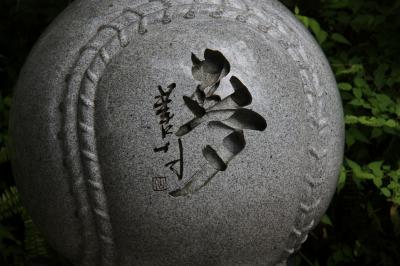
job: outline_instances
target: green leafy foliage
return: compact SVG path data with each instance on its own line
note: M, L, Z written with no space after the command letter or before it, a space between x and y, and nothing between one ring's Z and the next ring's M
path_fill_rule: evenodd
M286 1L288 6L293 9L296 16L310 31L322 47L330 62L336 77L342 98L345 115L346 133L345 159L340 172L337 192L328 212L303 248L301 252L295 259L297 265L397 265L400 260L400 240L399 236L400 224L399 193L400 181L399 177L400 169L400 96L399 92L400 82L400 52L398 44L400 40L400 1L324 0L326 1L314 1L312 6L309 1Z
M0 198L0 220L4 220L9 218L15 215L22 213L22 208L20 204L18 190L14 187L10 187L4 191Z
M296 265L399 265L400 257L400 100L399 92L400 80L400 0L318 0L314 1L300 0L282 0L286 5L315 37L327 56L337 80L345 114L346 136L345 159L340 171L337 192L327 213L323 216L320 224L312 233L300 252L292 258ZM15 187L9 159L8 146L8 122L11 105L12 93L20 68L33 44L43 30L58 13L71 1L67 0L1 0L0 6L0 181L0 265L24 265L30 262L44 261L49 265L65 265L65 261L59 258L47 245L29 216L20 204L18 193Z
M0 248L3 246L6 252L0 254L0 262L3 261L3 263L12 262L17 265L23 265L26 259L40 256L44 257L48 256L48 251L47 244L34 224L32 220L20 203L19 195L16 187L13 186L6 189L0 197ZM6 225L16 217L22 218L24 233L24 237L23 242L14 235L14 228Z
M25 230L24 247L25 249L28 257L47 257L49 252L48 251L48 247L46 242L37 228L34 224L31 218L27 213L25 210L21 213L24 223Z

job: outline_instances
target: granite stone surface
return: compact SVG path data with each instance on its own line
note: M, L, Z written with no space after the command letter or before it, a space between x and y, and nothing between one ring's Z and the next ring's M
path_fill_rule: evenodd
M36 44L21 72L14 99L11 123L13 146L13 163L18 187L24 203L34 220L53 247L75 265L283 265L288 257L298 250L326 210L335 190L343 153L344 127L341 102L334 78L327 61L314 39L289 11L276 1L212 0L78 0L69 6L51 25Z

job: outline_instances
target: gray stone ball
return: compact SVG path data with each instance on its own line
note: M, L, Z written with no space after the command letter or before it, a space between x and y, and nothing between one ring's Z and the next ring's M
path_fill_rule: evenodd
M326 210L335 190L343 153L344 127L341 100L329 64L315 40L287 9L275 0L103 0L76 0L62 13L43 34L33 49L21 72L15 93L11 121L13 164L17 184L24 204L50 244L75 265L275 265L282 263L300 247Z

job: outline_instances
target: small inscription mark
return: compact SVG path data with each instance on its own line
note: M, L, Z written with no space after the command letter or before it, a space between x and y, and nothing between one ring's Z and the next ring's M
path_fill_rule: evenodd
M166 177L153 177L153 183L152 181L153 186L153 190L156 191L164 191L168 189L168 187Z

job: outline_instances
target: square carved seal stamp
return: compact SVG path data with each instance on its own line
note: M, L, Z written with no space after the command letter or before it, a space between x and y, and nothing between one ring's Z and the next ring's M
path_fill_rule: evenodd
M153 177L152 183L154 192L155 191L164 191L168 189L168 187L166 177L160 176L162 177Z

